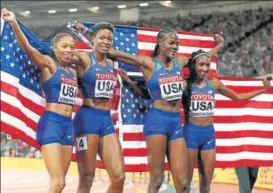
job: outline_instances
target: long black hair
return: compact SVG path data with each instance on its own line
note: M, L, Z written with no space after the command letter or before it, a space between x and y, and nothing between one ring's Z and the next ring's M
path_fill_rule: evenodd
M197 58L204 55L209 57L208 53L203 50L199 49L198 51L192 53L191 56L191 57L188 62L188 66L190 71L190 75L188 79L186 80L187 86L183 93L182 100L183 107L184 111L185 120L185 124L187 124L189 119L189 113L191 104L192 86L192 85L195 80L197 76L197 74L195 68L195 63Z
M151 55L152 58L158 57L156 56L159 54L159 50L160 48L158 42L159 40L164 38L167 34L172 33L176 34L176 31L174 29L170 28L165 28L161 29L157 35L157 42L153 51Z

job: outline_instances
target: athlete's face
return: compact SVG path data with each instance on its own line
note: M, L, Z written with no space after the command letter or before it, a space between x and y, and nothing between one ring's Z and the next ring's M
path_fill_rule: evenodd
M97 32L93 38L94 50L98 51L100 53L107 53L111 47L113 43L113 34L110 30L106 29L102 29Z
M61 62L67 64L67 63L71 63L72 61L73 56L75 52L75 43L72 37L70 36L63 36L63 37L58 40L60 41L57 41L54 47L55 54L56 56L60 61Z
M177 52L179 48L179 39L176 33L169 33L168 35L167 33L163 39L159 41L160 51L160 53L165 55L170 58L174 58L175 57Z
M209 71L210 69L210 62L211 62L209 57L205 56L201 56L197 58L195 62L195 70L197 75L200 79L204 79Z

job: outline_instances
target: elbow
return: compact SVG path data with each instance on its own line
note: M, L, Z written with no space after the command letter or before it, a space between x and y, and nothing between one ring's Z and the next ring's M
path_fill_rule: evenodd
M238 96L235 96L233 100L236 101L240 101L245 99L240 95L236 95Z

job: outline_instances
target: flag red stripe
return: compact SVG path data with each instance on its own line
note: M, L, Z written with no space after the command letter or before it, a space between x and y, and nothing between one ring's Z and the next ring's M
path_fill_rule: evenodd
M35 131L36 131L37 127L37 123L36 123L25 115L20 109L2 101L1 102L1 109L2 111L15 117L22 121L30 128Z
M25 142L29 145L34 147L38 149L40 149L40 146L36 140L31 137L27 135L26 134L24 131L17 129L17 128L7 124L1 121L1 131L2 131L12 136L13 139L19 139Z
M78 49L91 49L91 47L87 44L83 42L77 42L76 40L75 44L75 48Z
M143 164L129 164L131 165L127 164L129 165L125 165L125 171L136 172L140 172L140 171L142 172L149 171L148 166L149 165ZM169 167L167 163L165 163L164 168L165 170L169 170Z
M133 148L124 148L123 151L123 155L126 156L130 157L139 156L147 156L147 149L145 148L131 149Z
M262 80L262 78L257 78L259 79L255 78L241 77L228 77L222 76L224 77L219 77L220 80L236 81L241 81L245 82L252 81Z
M213 34L209 34L197 32L190 32L178 30L176 31L178 34L191 35L206 37L214 37L214 36ZM151 31L159 32L160 28L156 28L144 27L138 27L138 30L142 30Z
M2 81L1 82L1 91L2 91L17 98L17 99L21 101L22 104L30 110L34 112L39 115L40 115L44 112L45 108L33 102L22 95L21 94L18 88Z
M229 161L216 161L216 167L221 168L231 168L243 166L255 166L253 167L261 166L265 167L267 166L271 167L273 165L273 161L267 160L259 160L245 159L241 159L243 160Z
M229 101L217 100L216 103L216 108L243 108L247 107L249 108L266 109L272 109L272 102L260 101L254 101L256 102L248 101Z
M184 39L179 39L179 45L182 46L196 47L205 48L214 48L216 44L215 43L214 41L204 40L185 39ZM152 43L156 43L157 42L157 38L156 36L152 36L146 35L138 34L137 37L138 42Z
M217 146L216 148L216 152L219 153L238 153L244 151L263 153L272 153L273 151L273 146L267 146L251 145L242 145L238 146L234 146L230 147L226 146L226 147L221 146Z

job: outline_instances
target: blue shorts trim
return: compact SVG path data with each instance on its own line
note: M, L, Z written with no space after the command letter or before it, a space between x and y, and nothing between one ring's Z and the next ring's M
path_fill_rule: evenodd
M83 135L90 134L99 135L99 137L103 137L110 134L115 133L115 129L112 121L110 111L108 110L103 110L82 106L78 111L75 116L73 123L75 130L75 135L78 137Z
M175 140L179 138L183 138L183 127L181 122L180 113L181 112L172 112L166 111L152 107L145 119L144 127L143 131L145 137L152 135L158 134L167 136L168 141L170 141Z
M74 131L71 117L66 117L54 112L49 111L45 111L43 115L41 117L38 124L37 133L37 140L41 146L44 145L54 143L58 143L62 145L65 145L72 146L74 141Z
M214 127L213 125L205 126L201 126L190 123L186 125L185 124L184 131L185 139L187 147L187 148L201 150L201 151L215 149L216 145L215 138L215 134Z

